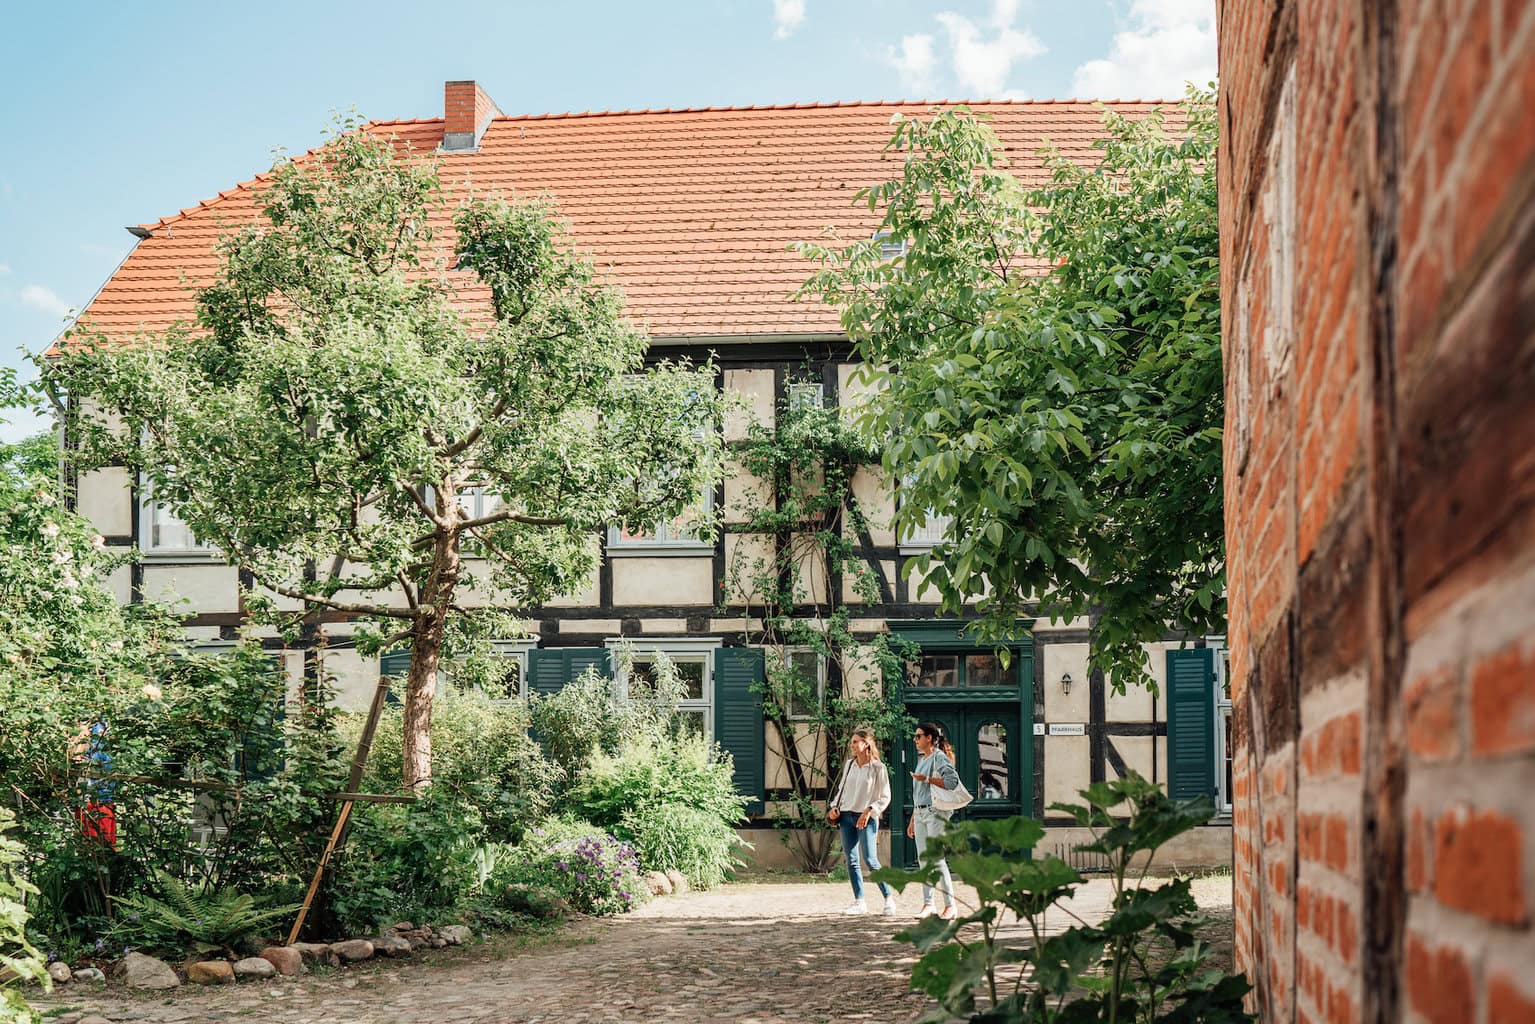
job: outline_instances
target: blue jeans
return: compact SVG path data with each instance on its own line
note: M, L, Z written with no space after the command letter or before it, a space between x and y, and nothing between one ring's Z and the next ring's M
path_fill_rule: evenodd
M843 811L838 818L842 845L846 858L849 875L855 900L864 900L863 881L860 866L860 853L863 861L872 871L880 868L877 850L878 819L871 815L867 825L861 831L856 827L860 812ZM889 896L892 889L881 881L878 885L882 895Z

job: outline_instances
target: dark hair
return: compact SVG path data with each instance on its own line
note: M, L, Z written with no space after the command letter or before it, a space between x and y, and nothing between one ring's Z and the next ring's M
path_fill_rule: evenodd
M951 762L955 760L952 746L942 726L937 723L929 721L918 723L917 730L931 738L936 746L944 752Z

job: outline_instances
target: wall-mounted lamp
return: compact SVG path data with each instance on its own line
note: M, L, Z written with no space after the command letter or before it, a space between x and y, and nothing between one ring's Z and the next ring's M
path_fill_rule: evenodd
M1061 684L1063 693L1069 694L1071 686L1072 680L1071 676L1069 672L1063 672L1061 679Z

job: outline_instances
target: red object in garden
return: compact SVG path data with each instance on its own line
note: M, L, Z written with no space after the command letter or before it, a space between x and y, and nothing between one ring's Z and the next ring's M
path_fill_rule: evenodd
M83 809L77 812L77 817L81 824L84 836L88 839L98 839L115 849L117 831L114 805L109 802L88 801Z

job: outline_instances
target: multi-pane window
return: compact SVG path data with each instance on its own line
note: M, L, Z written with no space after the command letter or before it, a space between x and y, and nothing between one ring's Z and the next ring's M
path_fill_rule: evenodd
M1016 683L1016 668L1005 668L995 654L928 653L923 655L911 666L909 687L934 689L1010 687Z
M1216 758L1215 772L1218 809L1229 814L1232 809L1232 785L1233 765L1232 706L1230 688L1230 650L1222 645L1215 649L1215 712L1214 719L1216 733L1214 747ZM1213 646L1223 641L1212 641Z
M938 515L928 509L925 519L919 524L908 525L903 529L899 544L903 551L930 549L936 544L944 540L950 529L953 520L952 516Z
M139 541L141 550L148 552L208 552L210 548L197 540L190 527L173 512L169 506L156 501L149 482L144 480L141 484Z
M791 720L813 719L825 701L826 681L826 660L820 653L809 649L790 650L787 655L788 667L792 669L798 684L787 693L788 714Z
M789 410L794 413L809 409L819 409L824 408L824 392L821 383L817 382L804 381L790 383L787 387L787 395Z
M708 515L713 507L713 489L705 486L698 503L670 522L660 522L643 529L632 530L619 526L609 527L608 551L618 553L653 552L658 549L712 550L712 543L699 537L693 527L694 523Z
M682 692L677 709L678 715L689 730L707 739L713 739L713 692L712 677L713 641L703 644L684 641L674 641L668 644L659 644L633 652L627 671L619 681L624 694L631 696L654 690L656 683L659 655L664 655L670 662L682 685Z

